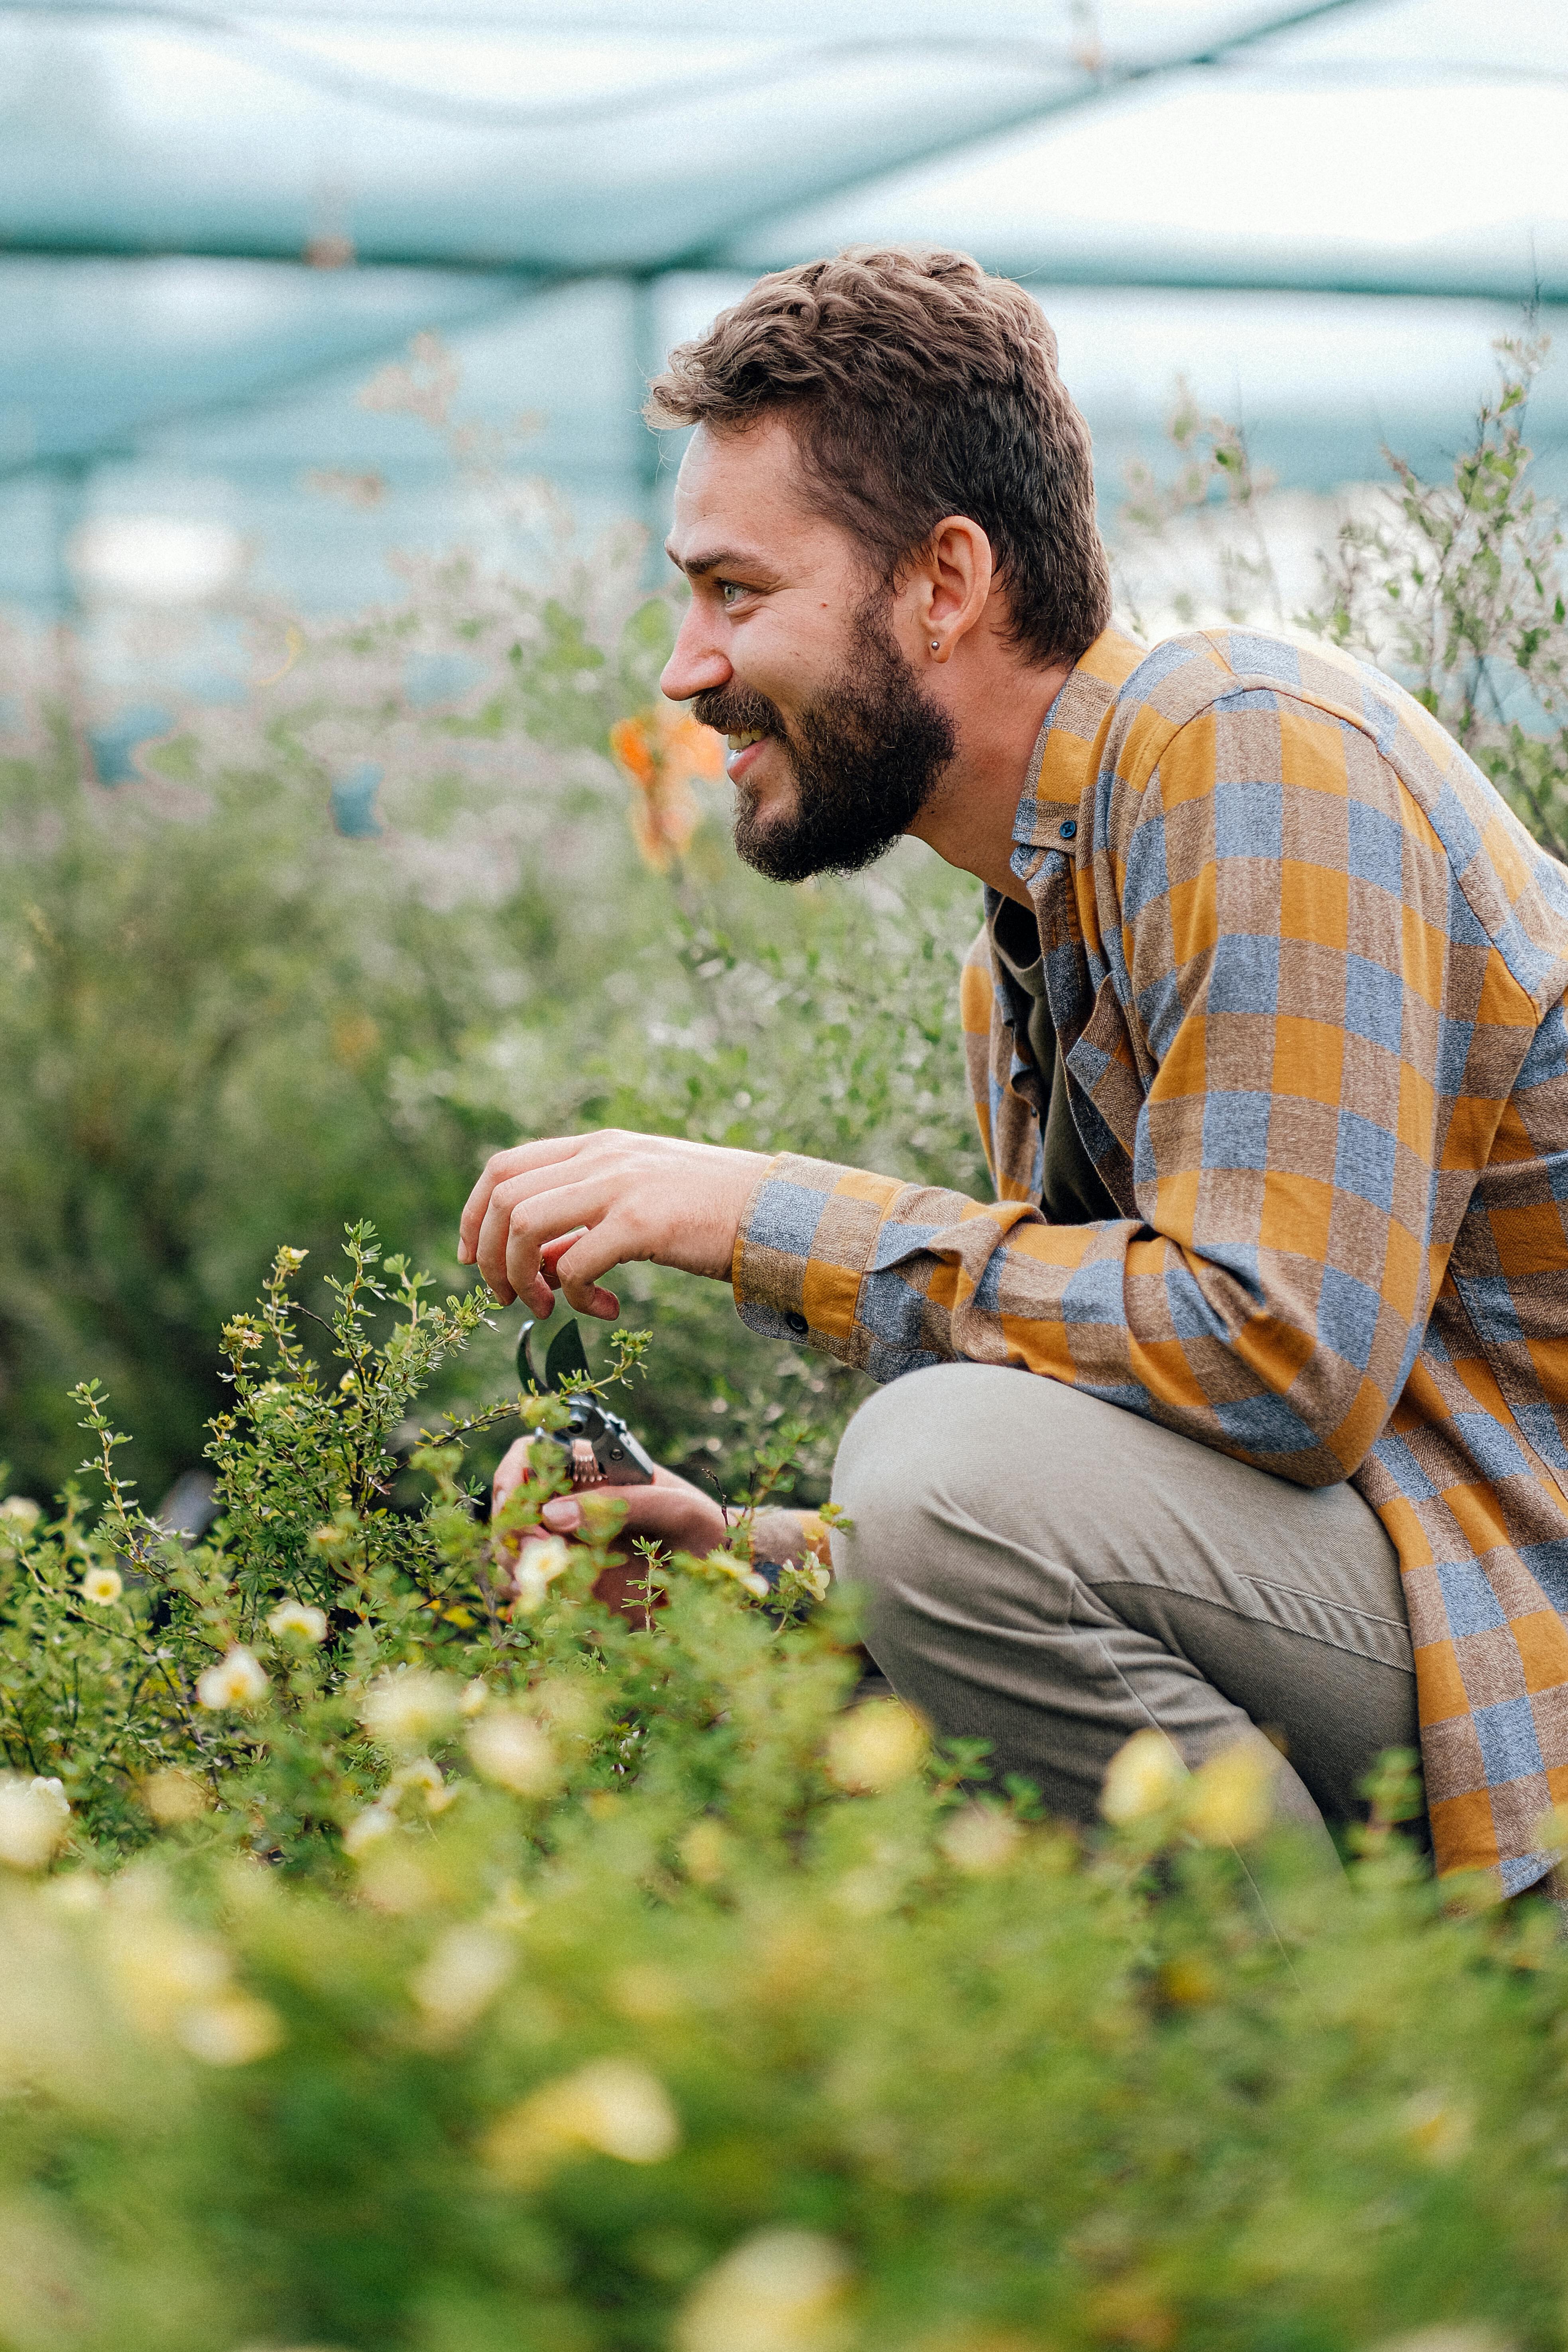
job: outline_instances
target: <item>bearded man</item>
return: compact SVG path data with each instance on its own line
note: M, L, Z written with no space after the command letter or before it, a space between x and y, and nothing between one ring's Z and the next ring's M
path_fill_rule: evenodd
M727 1281L752 1329L825 1349L884 1384L849 1426L835 1470L834 1569L867 1593L867 1643L893 1685L943 1734L987 1739L994 1773L1024 1775L1061 1815L1091 1818L1109 1759L1134 1730L1163 1732L1190 1764L1270 1728L1284 1748L1276 1810L1312 1828L1351 1818L1370 1760L1419 1737L1438 1867L1483 1871L1513 1894L1553 1867L1540 1823L1568 1786L1568 887L1469 760L1398 685L1344 655L1238 629L1185 634L1148 651L1112 629L1086 429L1058 376L1053 336L1031 299L957 254L858 252L765 278L652 385L652 421L696 427L681 465L668 551L692 593L662 688L727 737L741 855L780 881L858 868L910 833L984 884L985 925L963 971L963 1026L995 1202L824 1162L616 1132L533 1141L491 1159L464 1213L460 1246L502 1299L615 1315L604 1275L637 1258ZM719 1507L665 1473L626 1496L629 1528L701 1551L724 1539ZM778 1513L763 1531L776 1558L799 1552L800 1527Z

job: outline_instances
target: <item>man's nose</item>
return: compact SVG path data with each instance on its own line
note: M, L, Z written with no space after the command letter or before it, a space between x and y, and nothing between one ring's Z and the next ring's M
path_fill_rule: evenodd
M713 641L695 603L687 607L672 652L659 679L661 692L672 701L685 701L700 692L716 690L729 684L733 675L729 658Z

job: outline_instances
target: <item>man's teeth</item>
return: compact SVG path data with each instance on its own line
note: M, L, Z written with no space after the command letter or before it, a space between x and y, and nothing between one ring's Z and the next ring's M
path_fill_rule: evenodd
M729 750L733 752L737 752L764 739L765 730L755 730L746 732L727 734L726 740Z

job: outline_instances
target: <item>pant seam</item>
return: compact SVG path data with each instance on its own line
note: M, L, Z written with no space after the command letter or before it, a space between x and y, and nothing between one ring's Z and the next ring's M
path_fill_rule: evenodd
M1357 1649L1301 1627L1279 1624L1268 1617L1253 1617L1226 1601L1208 1594L1193 1593L1181 1587L1125 1577L1095 1579L1094 1591L1125 1589L1139 1591L1150 1591L1224 1611L1243 1623L1262 1625L1293 1639L1310 1641L1331 1650L1414 1677L1415 1667L1387 1659L1373 1651ZM1405 1633L1394 1620L1372 1616L1369 1612L1356 1612L1371 1622L1389 1624ZM1303 1592L1302 1597L1317 1600L1321 1597ZM1079 1580L1074 1575L1075 1587Z

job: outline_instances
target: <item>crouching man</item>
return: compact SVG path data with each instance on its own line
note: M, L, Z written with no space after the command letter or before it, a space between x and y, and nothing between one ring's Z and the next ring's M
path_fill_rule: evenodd
M652 421L696 427L680 468L669 553L692 591L663 690L727 737L740 854L780 882L860 867L910 833L984 884L984 926L963 971L963 1023L995 1202L826 1163L616 1132L535 1141L493 1158L464 1213L460 1248L502 1298L614 1315L602 1276L637 1258L727 1281L752 1329L824 1349L884 1383L845 1436L834 1484L853 1531L834 1538L835 1568L868 1593L868 1644L895 1687L943 1733L989 1739L995 1772L1026 1775L1059 1813L1092 1817L1107 1761L1134 1729L1159 1727L1190 1762L1273 1727L1288 1748L1278 1808L1305 1823L1347 1819L1375 1752L1420 1739L1438 1867L1488 1870L1511 1894L1551 1868L1538 1824L1568 1785L1568 888L1470 761L1397 685L1346 656L1237 628L1139 647L1113 630L1085 426L1058 377L1051 331L1024 292L953 254L851 254L764 278L653 384ZM628 1496L630 1528L701 1550L723 1540L717 1506L669 1475Z

